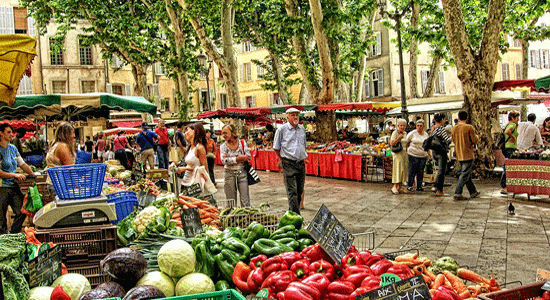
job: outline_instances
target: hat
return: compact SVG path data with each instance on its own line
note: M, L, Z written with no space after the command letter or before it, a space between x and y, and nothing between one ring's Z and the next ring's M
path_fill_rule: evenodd
M291 113L296 112L300 113L301 111L293 107L290 108L286 110L286 114L287 114Z
M147 122L142 122L141 127L144 128L148 128L149 126Z

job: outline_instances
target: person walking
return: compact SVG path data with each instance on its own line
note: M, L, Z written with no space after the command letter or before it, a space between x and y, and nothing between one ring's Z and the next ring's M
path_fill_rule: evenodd
M106 150L106 142L103 136L104 135L100 133L96 144L97 148L97 153L98 159L102 162L104 162L104 154Z
M165 125L165 121L161 119L158 123L158 127L155 130L155 132L158 136L157 159L158 157L159 168L168 169L169 163L170 140L169 136L168 131Z
M408 184L407 191L411 192L414 188L415 179L416 177L416 191L423 191L423 176L426 163L430 156L428 152L424 151L423 146L424 141L430 136L426 133L424 128L425 122L421 119L416 120L416 129L408 133L407 138L408 147L407 151L409 163L408 168Z
M299 117L300 111L295 108L290 108L286 110L287 122L277 130L275 134L273 148L279 159L278 167L283 170L283 174L289 203L289 210L293 211L299 214L301 209L299 207L301 195L304 190L305 180L305 164L307 159L306 146L306 132L304 127L299 124Z
M147 122L142 122L142 131L136 135L136 141L140 148L141 162L145 168L147 163L149 165L149 169L154 169L155 167L154 160L155 152L154 148L155 142L152 140L160 138L157 134L147 129L150 128L149 127Z
M53 144L46 156L46 166L49 168L75 164L76 154L74 144L75 146L75 131L73 126L69 123L66 122L59 125L56 130ZM48 174L46 184L51 197L55 199L56 193L51 180Z
M540 128L540 133L543 140L544 144L550 144L550 117L547 117L541 125Z
M92 141L90 136L86 136L86 140L85 145L86 152L92 153L94 145L94 142Z
M220 158L224 166L224 191L227 199L237 199L237 189L239 193L241 204L244 208L250 206L249 190L247 174L244 168L245 167L245 163L250 161L251 157L250 151L245 141L238 138L236 129L232 124L227 124L222 129L222 135L225 141L226 142L220 145Z
M518 129L519 116L520 116L519 112L515 111L511 111L508 116L508 123L505 128L504 132L505 142L505 147L503 150L503 154L506 159L510 158L513 153L517 150L517 139L519 134ZM501 194L507 195L506 182L506 168L505 163L503 167L503 172L501 178L500 186L501 188Z
M0 124L0 178L1 182L0 189L0 234L8 234L7 221L6 217L8 208L10 205L15 215L15 218L9 233L20 233L22 225L27 216L21 212L24 197L18 183L24 181L27 177L23 174L17 174L17 168L20 167L23 171L29 175L34 175L31 169L23 160L16 147L9 143L12 139L13 128L7 123Z
M120 162L122 166L124 166L126 170L130 170L131 169L131 165L129 162L126 150L127 149L131 150L131 148L127 139L125 135L126 132L124 130L120 130L116 138L115 138L113 142L114 152L115 159L119 161Z
M459 123L454 126L452 130L452 140L455 145L456 158L460 165L459 176L453 199L456 200L467 200L467 198L462 195L464 185L468 189L471 199L478 197L480 194L477 190L472 180L471 175L473 169L474 159L474 147L479 142L474 127L466 123L468 118L468 113L465 111L460 111L458 115Z
M407 150L408 144L407 135L405 131L407 125L407 121L403 119L399 119L397 122L397 129L392 134L390 140L390 145L393 149L398 143L401 143L401 150L392 152L393 159L392 172L392 180L393 186L391 190L393 194L399 194L401 191L403 181L404 183L407 179L408 169L408 158L406 148Z
M442 113L436 113L434 116L434 125L431 130L430 135L434 139L438 138L444 148L442 151L430 150L432 152L432 156L437 163L438 167L438 172L436 176L435 183L435 195L439 197L444 196L443 189L448 160L448 148L452 140L450 136L447 134L447 130L445 126L445 115Z
M185 157L187 144L185 139L185 135L183 130L184 128L185 123L183 122L178 122L176 131L174 135L175 142L176 146L177 157L177 161L180 161Z
M207 160L209 176L215 187L216 185L217 187L216 181L215 183L214 169L214 164L216 157L216 142L211 138L212 134L213 133L209 130L210 131L206 131L206 135L207 143L206 147L207 155Z
M185 160L186 166L182 167L173 167L176 173L180 174L184 172L184 175L181 181L181 185L187 187L191 185L193 180L194 174L197 167L202 166L207 167L206 150L206 134L203 125L200 123L196 123L191 126L187 128L185 135L187 142L191 145L189 150L184 160Z
M521 150L529 148L535 146L542 146L543 143L540 131L535 124L536 118L536 114L530 113L527 117L527 122L519 122L518 127L518 136L517 149Z

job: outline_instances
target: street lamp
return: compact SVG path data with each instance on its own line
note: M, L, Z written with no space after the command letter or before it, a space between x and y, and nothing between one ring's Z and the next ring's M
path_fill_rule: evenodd
M399 63L400 77L401 97L402 117L406 120L408 125L408 113L406 95L404 75L403 56L402 49L401 26L401 18L409 9L413 4L413 0L411 0L405 8L400 12L388 13L385 9L386 4L383 0L378 3L381 14L384 15L384 14L396 22L396 29L398 36L398 47Z
M209 84L209 75L211 68L212 60L208 57L202 53L198 55L198 57L199 63L201 67L201 73L206 76L207 92L207 107L209 111L212 110L211 105L211 100ZM206 69L205 67L206 63L208 63L208 67Z

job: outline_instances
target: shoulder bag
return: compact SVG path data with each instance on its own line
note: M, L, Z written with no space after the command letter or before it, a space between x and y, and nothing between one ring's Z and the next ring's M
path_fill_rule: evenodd
M403 150L403 146L401 140L399 140L395 145L391 146L391 148L392 152L397 153L401 152Z
M141 132L142 134L145 138L152 146L152 147L155 152L157 151L157 147L158 145L147 135L147 131L143 131Z
M255 170L250 164L249 162L245 162L244 164L244 168L247 174L247 177L248 185L253 185L257 183L261 182L261 181ZM240 141L244 155L246 155L244 149L244 140L241 139Z

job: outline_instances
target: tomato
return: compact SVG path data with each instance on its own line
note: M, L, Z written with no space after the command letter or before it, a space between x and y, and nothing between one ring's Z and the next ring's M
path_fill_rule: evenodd
M542 296L543 299L546 300L550 300L550 291L545 291Z

